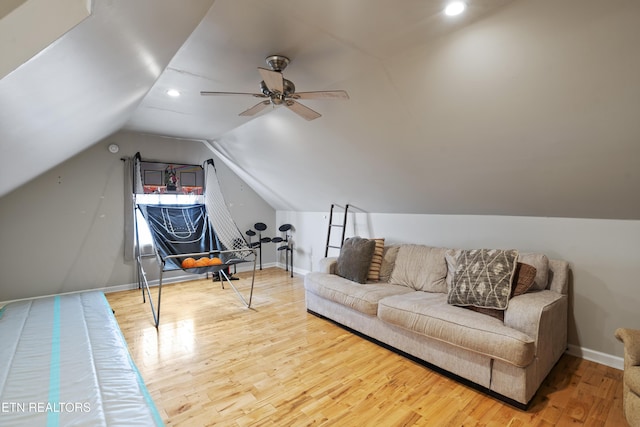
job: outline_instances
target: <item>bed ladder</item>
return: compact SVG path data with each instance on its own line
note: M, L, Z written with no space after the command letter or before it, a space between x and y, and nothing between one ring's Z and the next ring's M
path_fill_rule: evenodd
M328 225L328 230L325 251L325 257L329 256L328 255L329 248L337 249L341 249L343 243L345 238L347 219L348 218L347 213L349 208L349 204L346 204L344 207L336 204L332 204L331 206ZM342 228L342 232L340 242L340 246L331 245L331 233L333 228ZM334 208L344 209L344 215L342 223L333 223L333 218Z

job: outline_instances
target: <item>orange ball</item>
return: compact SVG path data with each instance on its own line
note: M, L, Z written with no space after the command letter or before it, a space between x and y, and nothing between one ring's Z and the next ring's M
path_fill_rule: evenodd
M191 268L195 267L196 261L194 258L189 257L189 258L184 259L181 264L183 268Z
M207 257L202 257L198 259L195 264L196 267L205 267L209 265L209 258Z
M209 260L209 265L221 265L223 263L221 259L216 257L214 257Z

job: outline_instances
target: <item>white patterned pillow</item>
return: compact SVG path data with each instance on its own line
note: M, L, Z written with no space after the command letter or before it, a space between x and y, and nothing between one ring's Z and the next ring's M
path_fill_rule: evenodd
M507 308L511 293L511 286L518 256L518 250L476 249L474 250L462 250L457 259L457 266L453 282L448 293L448 303L453 305L470 306L503 310Z

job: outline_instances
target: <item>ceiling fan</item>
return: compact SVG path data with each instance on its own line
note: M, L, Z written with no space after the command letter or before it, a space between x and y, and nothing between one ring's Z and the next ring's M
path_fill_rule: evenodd
M263 80L260 83L260 93L217 92L201 91L201 95L212 96L239 95L246 95L265 99L239 114L241 116L253 116L266 108L270 105L275 106L283 105L295 113L307 120L314 120L322 115L296 101L298 100L313 99L335 99L344 100L349 99L347 92L343 90L304 92L295 92L295 85L289 80L283 77L282 72L287 66L290 61L287 57L280 55L270 55L265 60L270 69L258 67L258 70Z

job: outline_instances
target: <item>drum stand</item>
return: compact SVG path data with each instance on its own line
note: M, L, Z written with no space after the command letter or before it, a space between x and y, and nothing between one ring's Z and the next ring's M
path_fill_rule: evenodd
M249 246L253 248L257 248L259 253L259 269L261 270L263 269L262 264L262 253L261 251L262 247L262 243L268 243L272 241L270 237L262 237L261 232L266 230L267 228L266 224L259 222L254 224L254 228L259 231L257 233L253 230L249 230L245 232L249 237ZM254 242L251 242L251 238L256 235L258 234L258 241Z
M289 232L292 228L292 224L284 224L279 227L279 232L284 233L284 237L278 237L270 238L261 236L261 232L266 230L267 228L266 224L258 222L254 226L258 233L252 230L248 230L244 233L249 237L249 246L258 250L259 254L259 269L262 270L262 253L261 255L262 244L271 242L276 243L284 243L277 248L278 251L285 251L286 261L286 271L290 271L292 278L293 276L293 241L291 240L291 236ZM255 242L252 242L252 237L257 235L259 239Z
M279 231L285 233L284 238L280 237L276 237L271 240L276 243L285 243L277 248L278 251L285 251L286 259L286 271L290 271L291 277L293 277L293 241L291 240L291 236L289 232L292 228L291 224L284 224L279 227ZM291 255L288 253L291 252Z

